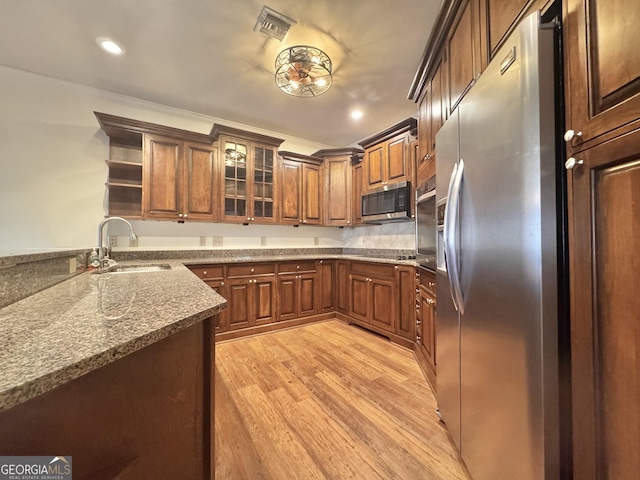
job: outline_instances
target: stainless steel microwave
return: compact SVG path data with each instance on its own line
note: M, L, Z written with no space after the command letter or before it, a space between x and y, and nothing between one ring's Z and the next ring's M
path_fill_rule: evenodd
M362 194L362 214L363 222L368 223L394 222L411 220L412 215L411 206L411 182L403 181L369 190Z

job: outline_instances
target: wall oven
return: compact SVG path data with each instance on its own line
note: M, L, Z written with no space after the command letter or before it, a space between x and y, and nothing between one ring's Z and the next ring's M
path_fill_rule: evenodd
M424 187L416 191L415 211L416 225L416 259L421 265L434 271L436 270L437 222L435 179L433 175L426 183Z

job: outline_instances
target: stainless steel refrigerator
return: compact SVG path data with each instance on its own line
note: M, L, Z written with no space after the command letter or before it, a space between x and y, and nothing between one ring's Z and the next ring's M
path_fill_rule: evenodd
M535 480L559 478L558 321L559 200L556 193L556 134L554 104L554 29L541 25L538 13L524 19L494 57L489 65L436 136L436 203L444 218L438 229L437 302L437 333L436 352L438 409L475 480Z

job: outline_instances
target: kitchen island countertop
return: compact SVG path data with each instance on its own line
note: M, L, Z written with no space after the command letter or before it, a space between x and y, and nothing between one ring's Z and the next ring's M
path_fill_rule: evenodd
M102 274L84 273L0 309L0 411L8 409L158 341L214 315L225 308L226 301L195 276L179 261L162 261L171 265L172 270L153 272L118 274Z

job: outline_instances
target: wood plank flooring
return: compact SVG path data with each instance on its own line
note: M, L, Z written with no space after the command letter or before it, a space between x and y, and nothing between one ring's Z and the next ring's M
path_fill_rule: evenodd
M333 320L292 329L216 344L215 422L216 480L230 480L393 479L416 480L471 479L445 428L435 416L435 399L411 352L360 328Z

